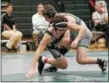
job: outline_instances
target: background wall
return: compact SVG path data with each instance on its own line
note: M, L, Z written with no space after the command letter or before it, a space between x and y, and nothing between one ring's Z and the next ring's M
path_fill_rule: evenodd
M32 16L35 12L36 14L36 9L35 7L36 3L40 3L41 2L53 4L54 2L54 0L10 0L11 4L12 2L14 9L13 14L15 18L17 27L17 29L23 32L24 33L24 37L33 37L31 36L32 32L32 21L31 23ZM65 12L68 12L73 14L79 17L85 21L86 22L88 22L90 20L89 17L89 11L88 4L88 0L62 0L60 1L64 2L65 6ZM1 0L2 2L2 6L4 6L3 2L9 1L9 0ZM109 4L109 1L109 0L106 0L107 4ZM108 6L108 11L109 9L109 5ZM5 11L2 11L3 14Z

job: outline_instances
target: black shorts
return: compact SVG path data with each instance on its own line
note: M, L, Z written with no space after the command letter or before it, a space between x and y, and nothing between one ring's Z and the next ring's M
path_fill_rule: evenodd
M60 46L59 50L61 54L62 52L63 56L69 51L69 50L63 46Z
M56 45L48 45L47 47L49 51L53 56L54 58L58 58L62 55L65 56L65 55L68 51L68 49L63 46L57 47L54 46Z

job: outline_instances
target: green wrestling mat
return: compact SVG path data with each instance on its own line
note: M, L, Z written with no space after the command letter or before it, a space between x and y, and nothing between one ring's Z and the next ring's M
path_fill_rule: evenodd
M2 72L0 73L2 74L1 77L1 81L4 82L27 82L32 83L30 82L35 82L39 83L40 82L44 83L53 82L72 82L76 83L80 82L87 83L91 82L93 83L98 82L100 83L107 82L109 81L108 78L108 67L106 73L102 73L99 67L97 66L99 65L81 65L76 62L75 52L71 53L73 52L69 52L65 55L68 57L66 57L68 61L68 68L64 70L63 69L59 69L58 72L51 73L45 72L44 71L42 75L39 75L37 72L36 76L33 77L29 79L25 78L24 76L27 72L29 69L31 62L32 58L34 54L33 52L30 52L26 53L2 53L1 62L2 62L1 65ZM97 57L108 60L108 52L106 51L100 52L102 51L92 51L88 53L89 55L89 56L93 57ZM46 51L41 55L45 56L52 57L50 53L47 51ZM45 65L45 67L49 66L50 65Z

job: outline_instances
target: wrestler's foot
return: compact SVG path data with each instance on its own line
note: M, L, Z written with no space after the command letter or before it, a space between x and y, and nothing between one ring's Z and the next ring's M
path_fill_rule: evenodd
M45 64L42 60L42 56L40 56L38 62L38 71L41 75Z
M107 61L106 60L102 60L101 63L100 65L99 63L99 66L103 73L104 71L105 73L107 66Z
M51 66L45 69L44 70L44 71L49 72L57 72L57 68L55 66Z

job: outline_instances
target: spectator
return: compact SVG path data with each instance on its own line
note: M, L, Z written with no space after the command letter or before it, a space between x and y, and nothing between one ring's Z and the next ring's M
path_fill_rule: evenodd
M95 27L96 30L99 31L104 31L107 25L108 19L108 14L106 8L105 10L105 6L104 3L100 2L101 3L96 3L96 7L95 5L96 10L93 14L92 17Z
M37 5L36 4L37 12L37 13L32 16L33 32L33 39L35 43L36 48L38 45L38 36L42 31L43 30L48 28L49 24L45 19L42 14L43 9L44 11L43 4L41 3Z
M12 14L13 8L12 4L8 4L6 7L6 14L5 12L2 16L2 36L9 39L9 40L6 45L7 52L12 51L12 50L17 51L17 47L20 40L21 42L22 37L22 33L16 29L15 20Z
M95 10L95 4L96 0L88 0L88 4L90 13L90 18L92 18L92 14Z
M96 0L95 4L100 4L101 2L104 6L104 10L107 12L108 12L107 8L107 4L105 0Z

